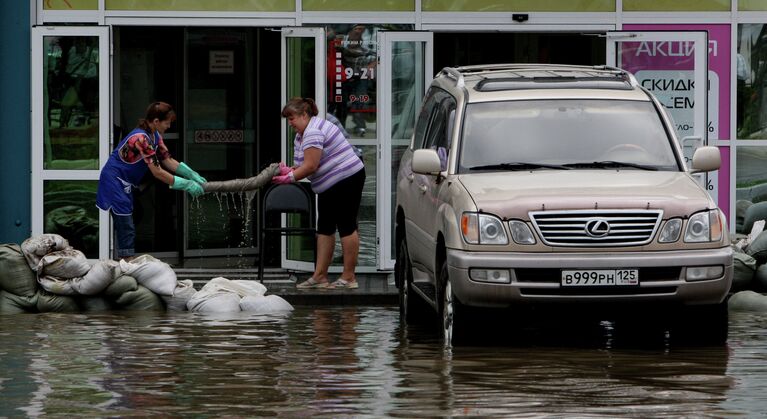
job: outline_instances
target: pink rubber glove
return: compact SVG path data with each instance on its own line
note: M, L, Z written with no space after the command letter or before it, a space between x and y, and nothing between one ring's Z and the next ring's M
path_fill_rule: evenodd
M292 183L295 181L291 171L289 173L285 175L277 176L272 177L272 183L279 184L287 184Z
M294 170L292 167L290 167L286 166L283 162L280 162L279 165L279 175L282 176L286 175Z

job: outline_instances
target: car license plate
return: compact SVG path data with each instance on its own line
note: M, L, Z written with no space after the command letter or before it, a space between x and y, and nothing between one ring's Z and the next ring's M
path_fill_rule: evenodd
M639 284L638 275L638 269L617 269L613 270L563 270L561 277L561 286L565 287L580 286L630 286Z

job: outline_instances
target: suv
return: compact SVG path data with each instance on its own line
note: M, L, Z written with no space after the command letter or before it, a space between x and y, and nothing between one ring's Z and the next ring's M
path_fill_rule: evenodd
M396 284L399 288L401 317L410 323L429 314L424 309L438 312L447 344L459 343L477 323L471 320L481 308L534 308L573 305L579 310L594 309L603 318L615 314L640 323L654 319L674 336L696 337L723 343L727 335L727 297L733 277L733 258L723 214L692 174L719 169L721 155L716 147L697 147L688 171L672 122L661 103L627 72L617 68L535 64L510 64L444 68L431 84L419 112L409 148L403 153L396 181Z

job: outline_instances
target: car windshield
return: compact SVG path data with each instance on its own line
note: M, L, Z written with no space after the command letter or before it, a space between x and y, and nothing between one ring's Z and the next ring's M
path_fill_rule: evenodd
M464 173L482 171L584 169L619 170L656 170L677 171L681 170L674 156L670 138L651 102L616 100L543 100L486 102L467 105L461 140L459 172Z

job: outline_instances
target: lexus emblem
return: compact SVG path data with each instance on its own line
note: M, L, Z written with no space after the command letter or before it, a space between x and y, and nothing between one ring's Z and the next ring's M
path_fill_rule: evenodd
M610 226L607 220L600 218L594 218L587 221L585 225L585 230L586 234L592 237L598 238L607 236L610 231Z

